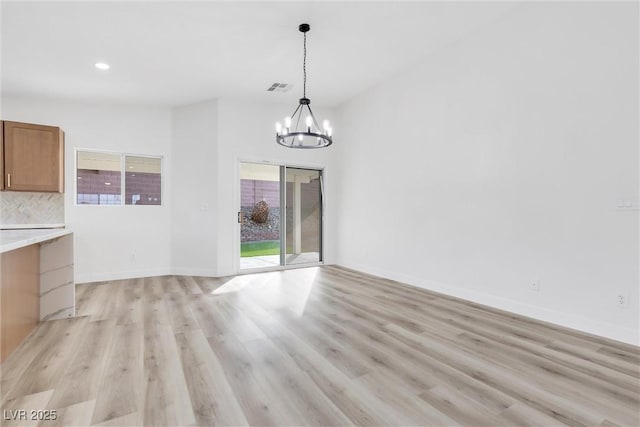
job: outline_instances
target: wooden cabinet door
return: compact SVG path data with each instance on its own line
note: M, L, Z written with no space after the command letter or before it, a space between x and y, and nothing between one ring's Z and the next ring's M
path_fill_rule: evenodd
M0 285L1 299L0 322L0 361L5 359L24 339L39 322L39 245L35 244L26 247L7 252L1 254Z
M60 128L55 127L4 121L4 178L5 190L22 191L64 192L64 140L63 133Z

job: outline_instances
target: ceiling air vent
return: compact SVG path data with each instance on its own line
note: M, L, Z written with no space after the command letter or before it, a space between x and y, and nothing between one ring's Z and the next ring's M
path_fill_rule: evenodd
M274 92L285 92L289 91L292 87L293 86L292 84L282 83L273 83L267 90L267 91Z

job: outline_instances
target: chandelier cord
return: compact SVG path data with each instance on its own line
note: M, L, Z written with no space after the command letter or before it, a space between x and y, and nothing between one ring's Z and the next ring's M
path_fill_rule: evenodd
M306 98L306 58L307 54L306 41L306 33L307 32L303 33L304 37L304 46L303 67L303 97Z

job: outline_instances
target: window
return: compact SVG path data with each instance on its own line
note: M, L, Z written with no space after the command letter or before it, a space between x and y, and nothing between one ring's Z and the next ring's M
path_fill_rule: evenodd
M77 154L77 204L90 204L94 205L105 204L120 204L121 186L121 157L119 154L95 152L79 152ZM114 202L116 194L118 197L118 203Z
M130 205L161 205L161 159L138 156L125 156L125 204Z
M78 205L162 205L162 158L147 156L77 150L77 196L76 201Z

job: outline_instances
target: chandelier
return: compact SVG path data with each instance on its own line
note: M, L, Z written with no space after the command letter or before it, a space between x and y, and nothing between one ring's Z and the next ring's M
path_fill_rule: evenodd
M307 54L306 41L306 36L310 29L309 24L299 24L299 31L303 33L304 39L303 74L303 97L299 99L299 103L292 115L284 118L284 124L276 123L276 139L277 143L285 147L302 149L327 147L332 144L332 130L329 121L325 120L321 129L310 107L310 99L306 97L306 58Z

